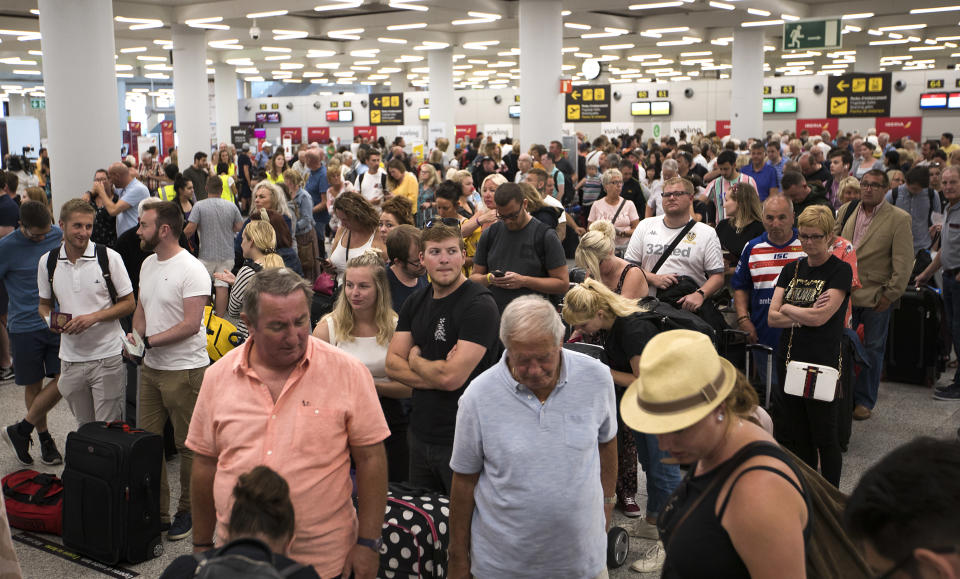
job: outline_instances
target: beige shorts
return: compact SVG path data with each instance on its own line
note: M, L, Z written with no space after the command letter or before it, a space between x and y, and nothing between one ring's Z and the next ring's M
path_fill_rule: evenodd
M229 287L229 284L226 283L213 278L213 273L220 273L224 271L232 271L234 264L234 260L224 261L201 260L213 280L213 287Z

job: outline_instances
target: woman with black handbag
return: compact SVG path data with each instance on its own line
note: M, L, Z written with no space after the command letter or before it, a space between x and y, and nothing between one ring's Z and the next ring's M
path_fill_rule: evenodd
M839 486L842 463L842 456L839 438L839 377L842 373L841 339L853 277L851 266L833 255L831 246L835 222L832 210L823 206L807 207L798 219L799 240L807 257L786 265L781 271L769 310L768 321L770 327L784 328L777 353L780 381L773 394L772 414L776 439L814 469L818 468L825 479L835 486Z

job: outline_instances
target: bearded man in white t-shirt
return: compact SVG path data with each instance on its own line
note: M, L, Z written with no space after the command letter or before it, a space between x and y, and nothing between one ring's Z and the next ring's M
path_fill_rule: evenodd
M210 302L211 278L203 264L180 246L178 241L183 229L183 219L179 206L171 202L160 202L144 208L137 233L141 240L141 249L154 252L141 266L139 301L133 317L133 329L141 336L145 348L140 382L138 426L147 431L162 434L168 416L173 426L175 443L181 458L179 503L171 525L169 511L169 487L165 465L161 471L160 510L161 529L168 530L167 540L179 540L189 535L192 527L190 495L190 479L194 454L185 444L191 418L209 360L206 348L206 334L202 322L204 307ZM135 337L128 333L127 340L135 344Z
M624 256L627 260L641 265L649 283L650 295L656 296L658 290L664 290L678 283L680 276L688 276L699 286L695 290L677 300L677 305L688 311L698 311L706 299L723 286L724 265L720 243L714 229L698 221L684 234L670 255L656 272L652 271L664 252L691 220L690 213L694 192L694 185L686 179L676 177L665 181L661 195L664 215L645 219L639 223L631 238Z

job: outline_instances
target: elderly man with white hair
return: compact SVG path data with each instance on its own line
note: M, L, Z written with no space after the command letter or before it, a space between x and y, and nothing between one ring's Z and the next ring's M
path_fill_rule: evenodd
M540 296L524 296L511 301L501 316L500 338L507 348L499 362L475 378L460 399L451 464L453 471L450 514L449 576L453 578L484 577L544 577L576 579L606 577L606 531L614 504L617 469L617 412L611 370L591 357L563 349L563 325L554 307ZM556 508L558 497L562 499L563 509Z
M523 153L518 156L518 170L513 181L516 183L521 183L526 181L527 174L533 167L533 158L528 153Z
M679 175L679 167L678 162L674 159L667 159L663 161L661 168L661 179L653 181L649 186L650 191L645 212L645 218L653 217L663 215L662 198L663 183Z

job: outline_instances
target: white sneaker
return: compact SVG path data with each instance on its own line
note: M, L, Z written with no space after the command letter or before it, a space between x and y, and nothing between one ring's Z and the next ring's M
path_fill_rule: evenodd
M631 570L640 573L650 573L660 571L664 564L666 554L661 542L657 541L648 547L642 553L640 558L632 563L630 567Z

